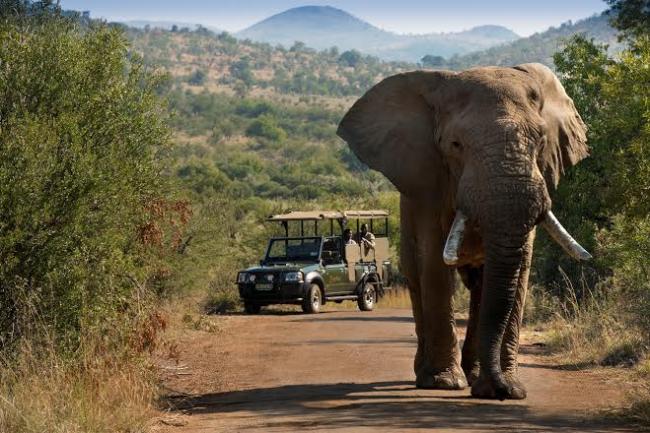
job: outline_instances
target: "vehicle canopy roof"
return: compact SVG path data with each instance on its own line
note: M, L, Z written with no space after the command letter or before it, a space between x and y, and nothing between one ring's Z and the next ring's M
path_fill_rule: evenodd
M388 212L384 210L357 210L335 211L325 211L294 211L284 214L273 215L269 216L268 221L296 221L300 220L305 221L333 220L354 219L360 218L365 219L373 219L388 218Z

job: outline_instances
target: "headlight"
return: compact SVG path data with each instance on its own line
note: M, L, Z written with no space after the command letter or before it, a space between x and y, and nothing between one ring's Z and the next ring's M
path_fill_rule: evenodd
M303 273L299 271L297 272L289 272L284 275L284 280L287 282L302 282L303 280Z
M240 283L254 283L256 278L254 274L253 274L245 272L240 272L238 275L237 282Z

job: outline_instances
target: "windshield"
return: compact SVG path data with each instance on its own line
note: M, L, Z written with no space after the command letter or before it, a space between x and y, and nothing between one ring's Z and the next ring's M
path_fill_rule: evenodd
M266 261L317 261L319 258L321 239L320 237L304 238L271 239L267 254Z

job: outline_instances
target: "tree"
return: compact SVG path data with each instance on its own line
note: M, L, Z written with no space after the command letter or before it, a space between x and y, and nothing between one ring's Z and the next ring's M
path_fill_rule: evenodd
M295 41L289 51L292 52L296 52L300 53L301 52L305 52L307 48L304 42L299 41Z
M266 138L273 141L281 141L286 139L286 132L280 127L272 116L266 115L261 115L251 123L249 127L245 130L247 135L253 137L259 137Z
M194 86L200 86L204 85L207 77L207 73L205 71L201 69L197 69L190 75L188 79L188 83Z
M440 56L429 55L425 55L421 60L422 65L426 67L437 67L442 66L446 63L444 57Z
M631 40L636 39L642 36L650 34L650 0L606 0L611 9L606 12L611 16L610 23L620 31L620 38L626 38Z
M231 64L229 69L231 75L235 78L240 80L247 86L253 85L255 80L250 66L250 62L248 58L243 58Z
M0 18L5 17L23 17L46 16L58 14L62 11L58 1L52 0L31 1L19 0L0 0Z
M553 196L554 209L575 235L598 253L594 265L584 268L563 258L553 247L543 242L536 258L535 273L544 282L558 281L557 267L561 267L574 282L580 281L584 275L594 280L613 277L631 293L649 290L646 283L650 270L650 155L648 143L650 143L650 96L648 92L650 85L650 39L644 35L630 40L631 48L623 52L617 60L607 58L606 46L599 46L583 37L574 37L566 47L554 56L557 70L567 92L573 99L588 126L588 140L592 155L568 172ZM650 295L643 298L650 306Z
M361 61L363 57L359 51L355 50L349 50L342 53L339 57L338 62L342 65L350 67L356 67Z

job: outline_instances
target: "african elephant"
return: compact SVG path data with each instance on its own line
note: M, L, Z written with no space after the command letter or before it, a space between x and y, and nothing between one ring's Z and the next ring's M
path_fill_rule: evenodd
M551 70L544 65L531 63L510 68L482 67L461 72L439 71L415 71L386 78L358 100L342 119L337 132L348 144L361 161L384 174L400 192L401 224L401 268L407 280L413 308L418 344L414 364L416 387L459 390L470 384L472 395L480 398L523 399L527 394L518 376L519 333L527 288L535 228L539 223L572 257L585 260L591 257L564 229L552 214L549 190L555 188L563 172L587 156L586 129L572 102ZM462 355L456 337L452 302L456 269L471 292L470 313Z

